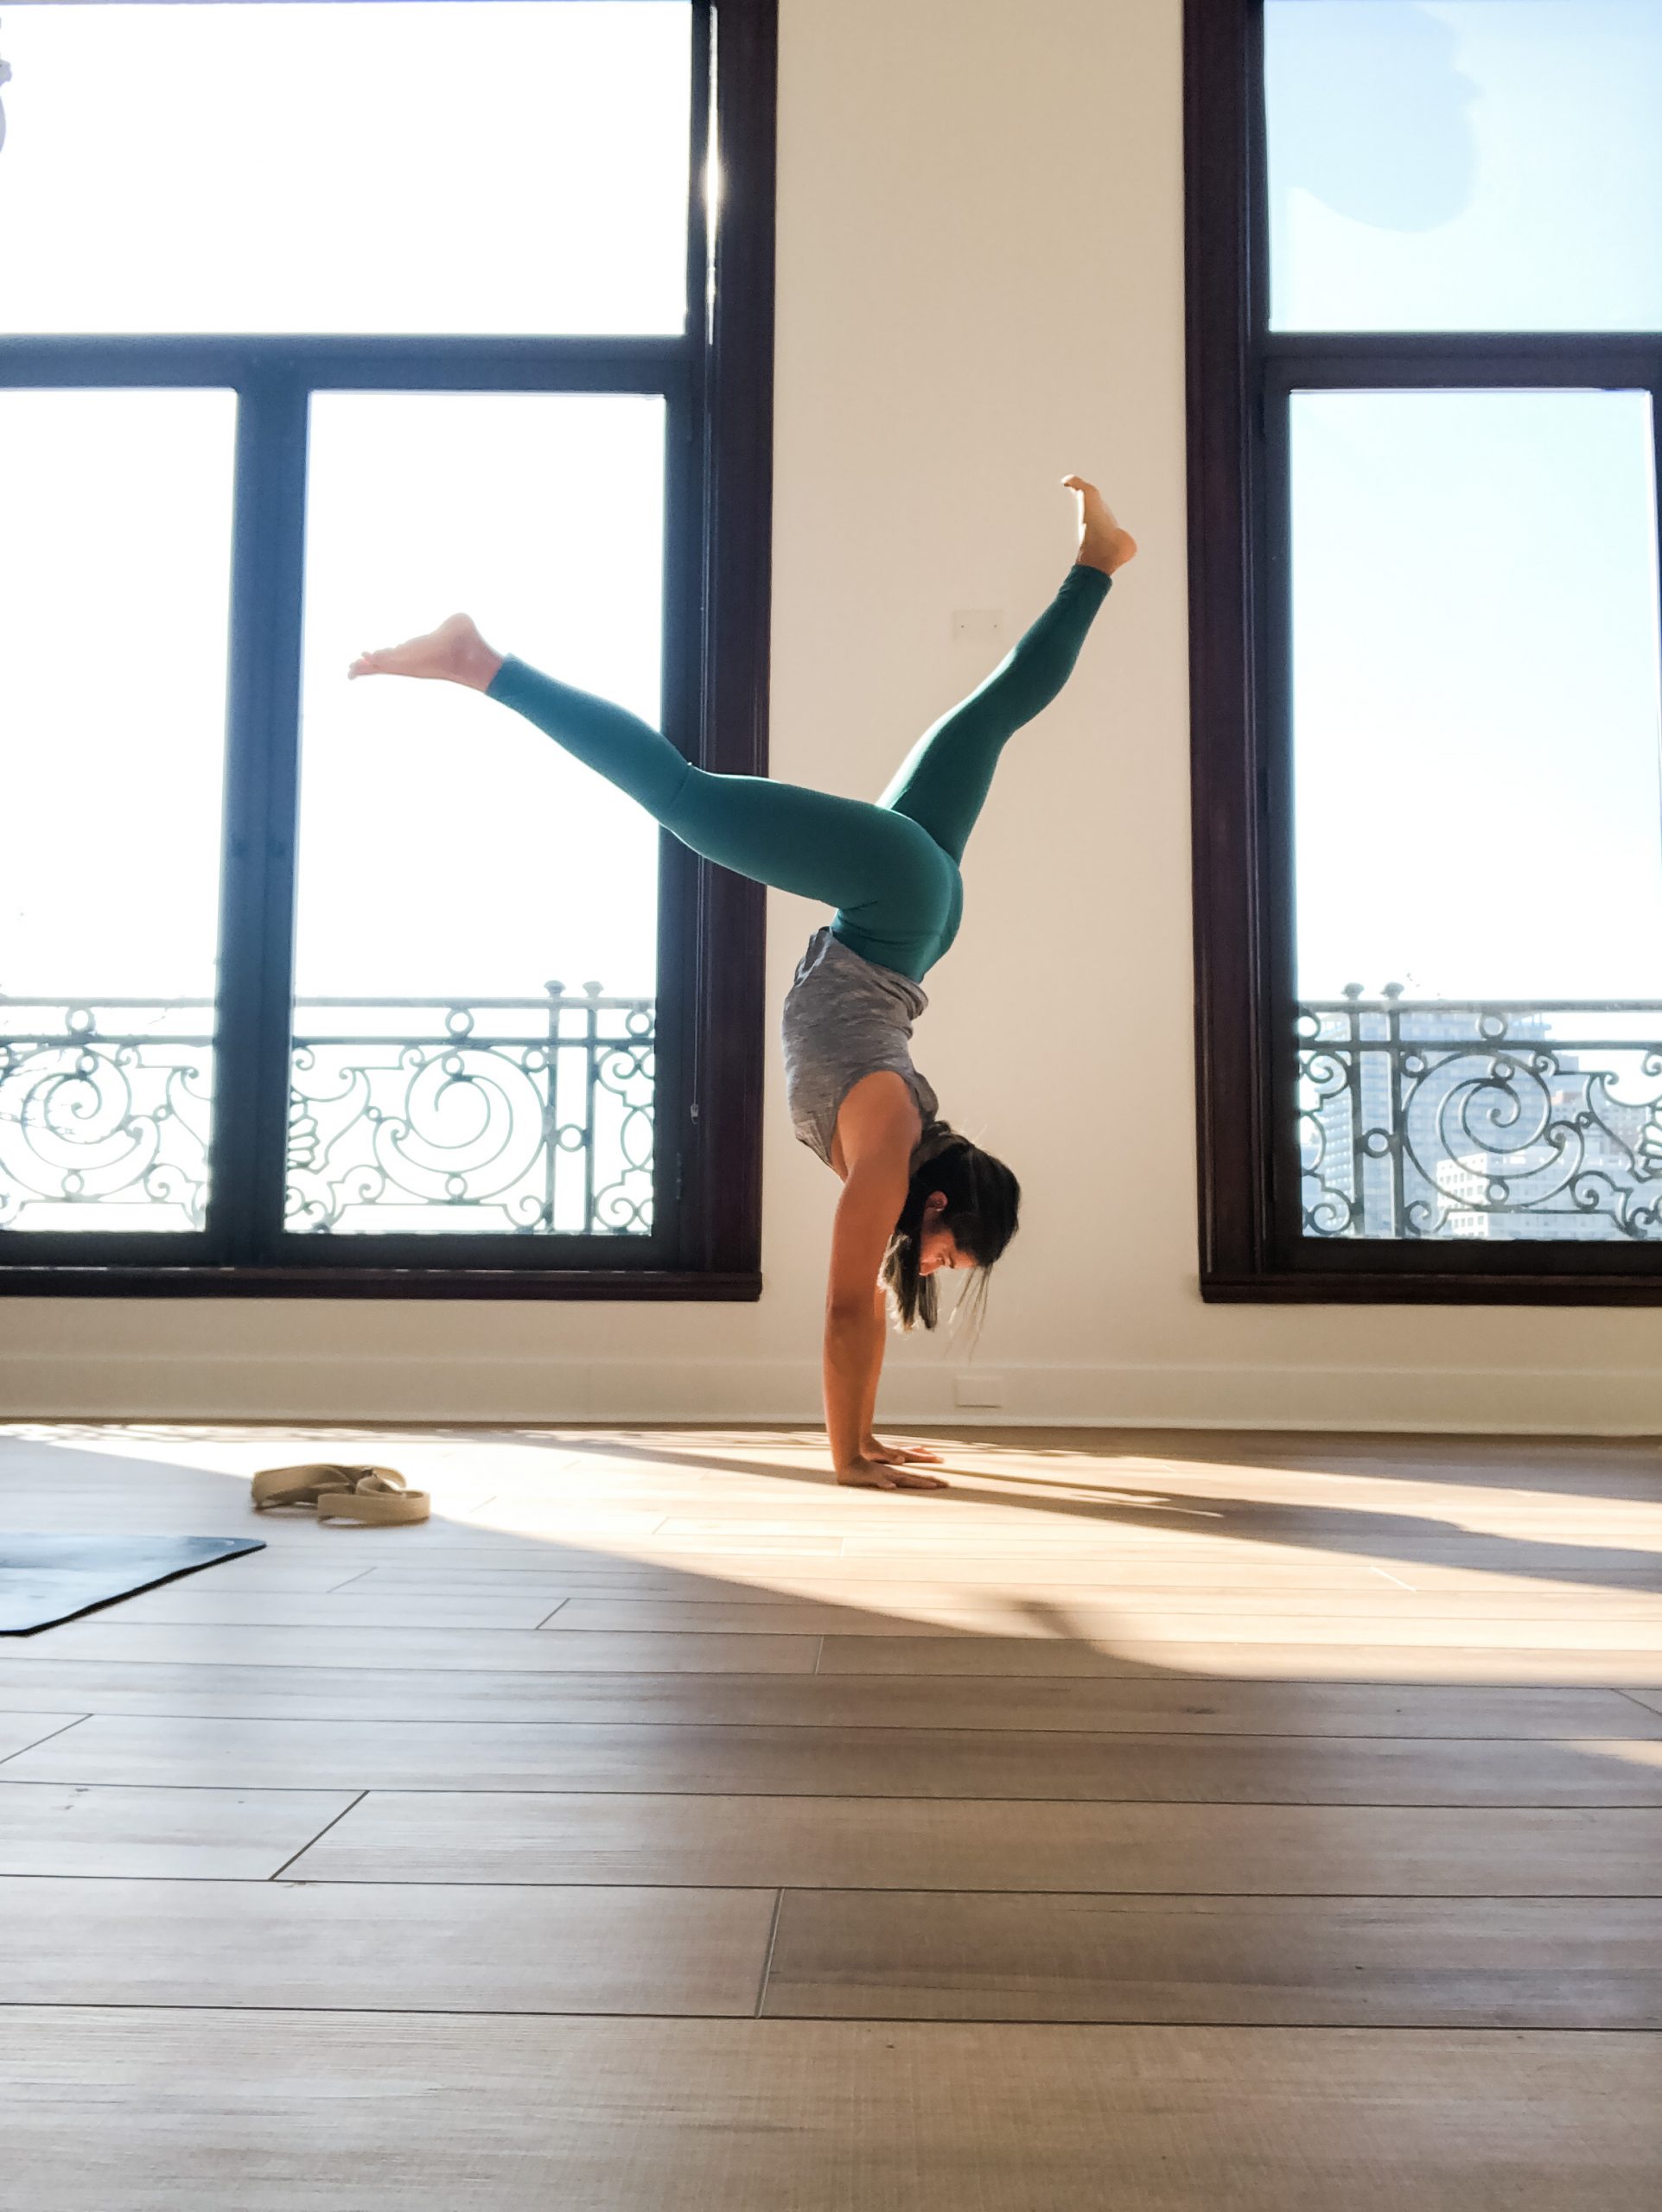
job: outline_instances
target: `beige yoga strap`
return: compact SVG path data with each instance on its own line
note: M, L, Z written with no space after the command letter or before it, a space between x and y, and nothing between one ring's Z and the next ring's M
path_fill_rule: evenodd
M407 1489L403 1476L389 1467L363 1465L312 1464L261 1471L252 1479L252 1503L256 1511L284 1507L315 1506L319 1522L341 1521L369 1525L392 1525L425 1521L431 1511L429 1493Z

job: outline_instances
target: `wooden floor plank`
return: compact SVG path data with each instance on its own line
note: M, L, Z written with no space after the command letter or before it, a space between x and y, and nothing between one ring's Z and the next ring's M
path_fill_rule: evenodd
M1474 1687L1205 1680L1149 1672L1130 1675L1022 1677L831 1675L530 1674L392 1669L353 1670L66 1660L10 1667L0 1651L0 1710L29 1713L46 1702L66 1711L158 1717L565 1723L592 1722L926 1728L1522 1738L1662 1738L1662 1700L1602 1688Z
M204 1595L223 1592L245 1599L257 1595L325 1596L356 1578L359 1571L353 1565L327 1559L307 1560L283 1554L274 1558L269 1551L232 1555L212 1567L165 1586L169 1590ZM226 1529L222 1534L260 1534L258 1525L252 1529Z
M1437 1899L987 1895L829 1890L787 1892L782 1903L763 2008L769 2017L1151 2023L1197 2025L1653 2030L1662 2027L1662 1900Z
M771 1672L827 1674L1045 1675L1136 1675L1149 1669L1202 1678L1662 1688L1662 1651L1583 1639L1546 1649L1479 1639L1469 1643L1304 1643L1293 1631L1279 1642L1268 1634L1229 1641L1118 1637L1102 1647L1070 1634L1065 1613L1050 1637L859 1636L818 1638L736 1633L562 1632L555 1623L542 1630L128 1624L94 1618L48 1630L3 1655L14 1666L71 1659L131 1662L526 1672Z
M92 1783L230 1784L243 1787L551 1789L749 1794L1295 1803L1662 1806L1662 1742L1636 1738L1578 1743L1044 1732L695 1726L202 1720L95 1715L9 1762L9 1778Z
M22 1664L64 1657L140 1663L200 1662L281 1667L483 1669L496 1671L708 1671L812 1673L818 1643L814 1637L653 1634L565 1637L529 1630L237 1627L126 1624L101 1619L67 1624L30 1639L16 1658Z
M10 1759L12 1756L86 1717L85 1713L69 1712L56 1713L21 1711L17 1712L0 1712L0 1764Z
M933 1525L925 1525L926 1503L911 1526L888 1524L867 1532L849 1529L843 1539L844 1556L896 1558L905 1553L935 1557L1019 1549L1036 1556L1048 1549L1073 1551L1083 1545L1141 1554L1188 1548L1194 1544L1296 1546L1310 1550L1397 1552L1434 1558L1481 1545L1498 1554L1614 1549L1655 1554L1662 1546L1662 1507L1603 1516L1579 1503L1539 1516L1496 1513L1479 1521L1470 1510L1457 1526L1452 1518L1296 1507L1228 1513L1199 1504L1188 1515L1164 1514L1144 1520L1092 1510L1073 1513L1024 1513L1017 1507L984 1527L958 1526L938 1512ZM719 1522L669 1520L653 1535L653 1544L690 1549L737 1536L738 1529ZM778 1522L746 1531L755 1540L788 1544L800 1540Z
M175 2212L181 2204L232 2204L245 2212L445 2212L487 2203L493 2212L1071 2212L1110 2204L1118 2212L1652 2212L1662 2147L1662 2039L1652 2036L1430 2031L1421 2033L793 2022L610 2021L16 2007L0 2011L0 2077L18 2084L3 2111L10 2176L29 2212Z
M1003 1593L980 1600L958 1595L914 1611L829 1599L772 1599L758 1590L749 1599L609 1599L547 1586L418 1591L356 1582L329 1594L165 1589L127 1599L97 1616L104 1626L168 1624L238 1627L543 1629L544 1632L609 1634L929 1637L1054 1637L1062 1616L1070 1632L1110 1643L1117 1634L1145 1637L1210 1635L1220 1617L1232 1619L1239 1600L1224 1598L1173 1609L1130 1596L1105 1603L1094 1591L1088 1599L1015 1599ZM1432 1600L1434 1613L1402 1609L1386 1623L1347 1611L1364 1602L1353 1592L1288 1604L1284 1614L1272 1596L1254 1622L1261 1640L1275 1640L1284 1620L1308 1640L1335 1641L1355 1623L1365 1626L1366 1642L1384 1641L1391 1620L1405 1622L1407 1642L1461 1640L1468 1615L1453 1600ZM1602 1641L1662 1644L1662 1599L1644 1592L1562 1615L1502 1613L1507 1644L1569 1642L1592 1618L1608 1621L1622 1631ZM1531 1625L1512 1630L1513 1619L1527 1619Z
M720 1596L727 1585L819 1594L827 1586L858 1594L889 1585L1048 1590L1080 1586L1192 1587L1372 1586L1385 1577L1411 1587L1428 1587L1442 1578L1451 1586L1557 1587L1574 1583L1662 1591L1662 1551L1593 1545L1510 1546L1503 1540L1470 1536L1415 1547L1311 1547L1199 1536L1132 1546L1114 1536L1034 1553L1016 1544L976 1550L908 1545L846 1557L835 1538L822 1539L811 1553L778 1542L729 1543L716 1550L617 1549L524 1543L513 1547L436 1540L418 1552L387 1543L353 1546L341 1572L451 1588L474 1578L519 1573L564 1590L637 1588L673 1595L702 1580Z
M353 1791L306 1787L271 1790L231 1788L92 1788L16 1780L0 1774L0 1876L118 1876L188 1881L219 1878L264 1882L353 1803Z
M970 1630L948 1624L944 1633L927 1623L886 1634L873 1623L845 1627L831 1617L812 1630L826 1637L833 1670L913 1673L921 1667L989 1674L1089 1670L1092 1659L1110 1662L1124 1650L1153 1643L1272 1645L1292 1650L1338 1644L1409 1653L1425 1648L1489 1653L1596 1650L1626 1655L1626 1660L1662 1658L1662 1619L1651 1613L1486 1617L1457 1611L1373 1613L1362 1600L1344 1610L1310 1615L1297 1612L1235 1613L1224 1603L1211 1611L1178 1611L1134 1599L1073 1604L1060 1598L1013 1634ZM598 1632L579 1615L566 1623L557 1614L544 1632ZM912 1647L925 1641L953 1648L919 1653Z
M357 1582L323 1594L170 1586L127 1599L99 1617L104 1624L299 1628L307 1629L449 1629L533 1630L557 1613L564 1594L544 1595L539 1592L407 1592L368 1589ZM660 1624L646 1619L637 1625L652 1630Z
M99 1879L0 1880L0 1941L5 2004L266 2006L353 2010L373 1991L379 2010L687 2014L750 2017L755 2005L774 1914L774 1893L760 1890L330 1885L249 1881L137 1882Z
M1653 1809L1608 1811L1232 1806L910 1799L375 1790L362 1799L288 1870L295 1878L449 1882L690 1884L695 1886L992 1891L1348 1895L1653 1897L1662 1893L1662 1818Z
M354 1567L373 1565L380 1560L459 1562L557 1573L567 1566L603 1567L611 1558L658 1561L665 1558L696 1560L725 1554L833 1559L842 1556L842 1538L835 1533L728 1534L715 1532L696 1543L653 1533L608 1535L595 1529L585 1532L569 1525L520 1533L476 1527L458 1518L398 1529L396 1552L385 1532L332 1529L328 1533L332 1546Z
M1408 1651L1427 1647L1484 1652L1600 1650L1651 1659L1662 1658L1662 1617L1651 1611L1487 1616L1443 1607L1430 1612L1400 1608L1375 1613L1371 1600L1353 1600L1351 1607L1309 1616L1291 1608L1282 1613L1236 1612L1226 1600L1209 1611L1181 1611L1130 1598L1114 1604L1056 1605L1053 1623L1016 1636L955 1632L959 1649L989 1661L979 1672L1017 1671L997 1663L1008 1652L1017 1662L1035 1657L1035 1644L1054 1655L1057 1645L1086 1644L1111 1658L1118 1649L1153 1643L1264 1643L1287 1647L1346 1645ZM853 1640L850 1631L833 1626L825 1631L842 1643ZM566 1624L566 1633L583 1627L580 1619ZM896 1641L906 1643L919 1635L915 1629ZM910 1652L898 1654L904 1672Z
M846 1555L830 1550L816 1560L755 1546L756 1573L835 1577L845 1586L877 1592L888 1581L913 1584L922 1579L1009 1587L1101 1585L1143 1571L1202 1582L1213 1575L1248 1577L1293 1564L1302 1571L1331 1572L1334 1551L1350 1569L1376 1567L1408 1580L1441 1570L1551 1583L1578 1576L1600 1583L1620 1577L1628 1586L1662 1588L1662 1553L1625 1547L1561 1544L1521 1547L1494 1538L1471 1536L1403 1546L1309 1548L1200 1537L1141 1547L1076 1539L1073 1546L1038 1554L1013 1546L971 1553L938 1545L916 1545ZM638 1566L694 1574L743 1571L728 1565L748 1556L737 1549L729 1554L658 1551L619 1562L615 1572L625 1576ZM523 1553L487 1557L481 1551L457 1549L457 1563L536 1568L539 1562ZM561 1555L541 1563L553 1577L580 1564L572 1555ZM580 1562L592 1574L605 1569L602 1555L590 1553Z
M657 1504L637 1508L627 1506L594 1507L575 1504L551 1496L531 1501L491 1497L467 1508L464 1522L458 1516L452 1527L465 1528L469 1537L487 1540L522 1535L533 1541L546 1539L579 1543L650 1542L666 1516Z
M1625 1595L1648 1610L1662 1593L1662 1559L1648 1567L1569 1571L1562 1577L1415 1564L1409 1578L1395 1567L1321 1554L1188 1559L1181 1551L1134 1562L1101 1548L1085 1557L1050 1560L966 1559L885 1571L881 1605L907 1610L956 1603L995 1620L1030 1591L1041 1595L1086 1584L1102 1601L1156 1593L1207 1608L1232 1595L1273 1601L1278 1594L1342 1602L1356 1596L1412 1599L1451 1592L1529 1611L1537 1605ZM874 1568L836 1556L722 1562L716 1570L622 1555L590 1554L555 1566L532 1554L482 1562L471 1553L411 1565L384 1564L347 1571L365 1590L420 1590L444 1594L482 1589L548 1591L552 1598L581 1595L599 1599L774 1603L791 1600L873 1605L866 1583Z
M1662 1649L1662 1592L1574 1588L1569 1591L1436 1593L1396 1591L1377 1581L1367 1590L1240 1592L1185 1588L1154 1592L1132 1587L1063 1601L1075 1632L1090 1637L1236 1637L1249 1624L1260 1640L1275 1640L1288 1627L1302 1640L1331 1642L1359 1637L1371 1642L1391 1641L1461 1642L1473 1628L1508 1644L1538 1646L1585 1640L1588 1623L1621 1624L1620 1636L1600 1635L1602 1644L1635 1643ZM564 1630L876 1635L885 1634L1021 1635L1025 1625L1025 1599L1003 1592L977 1597L956 1591L933 1597L888 1593L888 1605L874 1608L831 1598L770 1598L758 1592L742 1599L569 1593L557 1619ZM361 1586L328 1602L370 1602Z
M1292 1632L1224 1640L1117 1637L1101 1647L1064 1632L1048 1637L827 1637L822 1650L819 1670L826 1674L1114 1675L1154 1668L1197 1677L1230 1676L1309 1681L1662 1687L1662 1650L1652 1643L1648 1628L1643 1649L1604 1643L1602 1624L1549 1649L1497 1642L1488 1633L1470 1642L1311 1642Z

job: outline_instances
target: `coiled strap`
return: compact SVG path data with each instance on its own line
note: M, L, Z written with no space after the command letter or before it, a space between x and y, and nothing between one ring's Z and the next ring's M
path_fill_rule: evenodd
M315 1507L319 1522L349 1522L370 1526L411 1523L426 1520L431 1512L430 1494L408 1489L402 1475L392 1468L374 1465L318 1463L262 1471L254 1476L252 1487L252 1503L257 1511L290 1507Z

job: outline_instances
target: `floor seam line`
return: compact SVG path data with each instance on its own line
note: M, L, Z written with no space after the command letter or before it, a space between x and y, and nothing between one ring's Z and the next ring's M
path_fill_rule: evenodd
M290 1867L361 1802L369 1794L367 1788L359 1790L347 1805L344 1807L322 1828L287 1858L266 1879L268 1883L277 1883Z
M84 1723L87 1719L98 1716L81 1713L63 1720L60 1725L46 1734L0 1758L0 1770L12 1760L39 1748ZM0 1773L0 1780L10 1779Z
M775 1889L774 1904L752 2018L761 2018L770 1979L786 1889L781 1885Z

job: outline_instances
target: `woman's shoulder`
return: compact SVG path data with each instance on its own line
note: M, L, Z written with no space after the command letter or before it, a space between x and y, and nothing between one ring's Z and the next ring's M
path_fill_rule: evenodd
M896 1070L876 1069L857 1078L843 1097L837 1112L830 1165L844 1175L855 1160L882 1156L908 1165L927 1124L911 1084Z
M839 1121L847 1115L874 1126L903 1119L915 1125L915 1131L909 1141L915 1144L921 1134L925 1122L911 1085L899 1071L879 1067L865 1073L851 1084L840 1103Z

